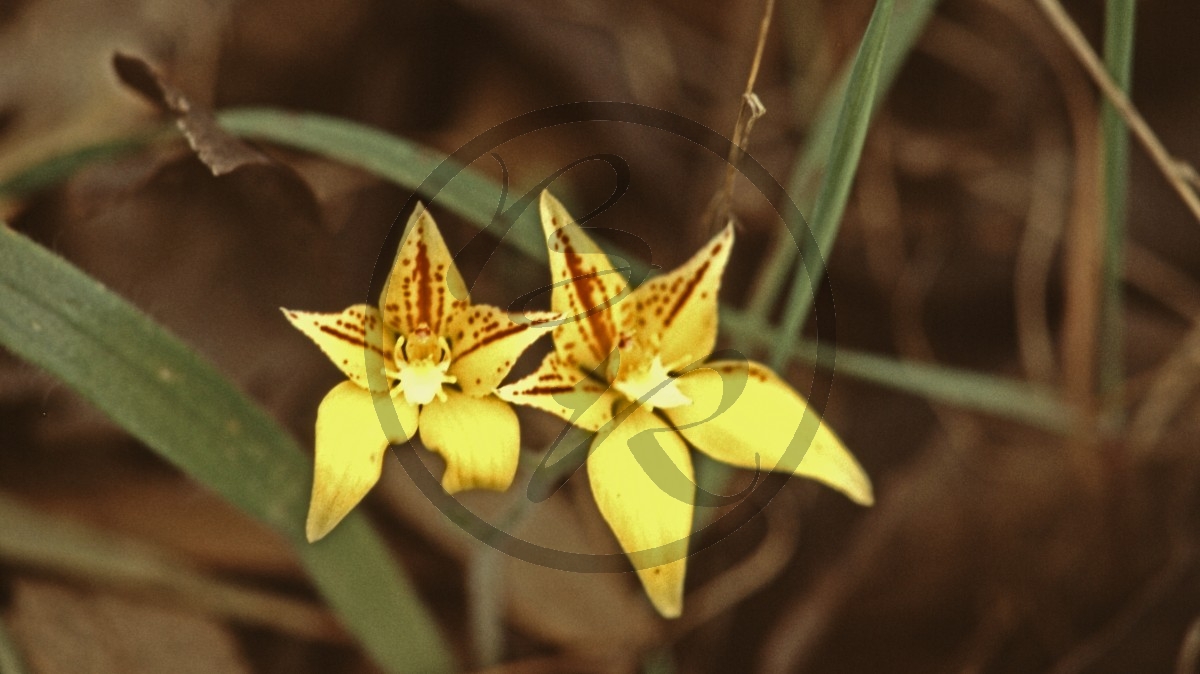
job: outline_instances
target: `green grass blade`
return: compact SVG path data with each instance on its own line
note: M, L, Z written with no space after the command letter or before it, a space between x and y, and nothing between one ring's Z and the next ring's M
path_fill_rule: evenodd
M161 134L146 134L107 141L85 146L63 154L52 157L10 177L0 180L0 198L20 197L56 184L64 180L87 165L104 160L108 160L143 148Z
M1101 392L1107 409L1120 410L1119 394L1123 378L1123 327L1122 276L1128 182L1129 136L1127 128L1112 104L1106 99L1103 104L1101 122L1101 145L1103 157L1102 193L1104 197L1105 227L1103 270L1103 299L1099 346L1099 372ZM1104 48L1105 63L1115 82L1128 94L1131 86L1134 44L1135 0L1107 0Z
M1073 418L1068 409L1064 407L1055 391L1031 385L1021 380L1004 378L970 371L895 359L873 354L844 349L838 349L836 373L880 384L915 394L925 399L983 412L1003 418L1020 420L1032 426L1064 434L1071 432ZM814 342L802 341L793 354L800 359L817 365L826 360Z
M0 342L18 356L57 376L137 438L198 481L292 540L311 577L348 629L388 672L449 670L451 659L434 623L384 545L360 513L347 518L335 532L319 544L309 545L302 534L311 475L310 461L289 436L212 367L141 312L62 259L5 226L0 226Z
M419 189L448 157L433 149L345 119L313 113L294 113L268 108L244 108L223 111L217 114L219 123L227 130L241 137L271 142L303 150L358 167L407 189ZM458 214L482 229L490 224L503 191L499 183L476 170L466 168L459 171L436 195L437 205ZM549 259L535 205L521 213L505 236L504 243L526 256L545 265ZM605 245L605 250L629 265L636 277L648 271L645 262L610 245ZM506 208L525 192L518 186L508 194ZM422 194L427 198L433 198L434 194Z
M364 170L409 189L417 189L447 159L445 154L376 129L347 120L314 113L291 113L265 108L243 108L218 112L218 122L227 130L241 137L268 141L315 153ZM476 171L462 170L437 194L437 203L482 226L487 226L491 221L502 192L500 184ZM531 258L545 260L547 255L535 207L526 210L508 233L504 241ZM508 201L516 200L511 192Z
M1055 432L1068 433L1075 418L1052 390L1034 386L1022 381L940 365L897 360L889 357L802 340L791 349L789 357L823 369L832 368L836 361L836 373L909 393L930 401L991 414ZM726 311L722 315L722 326L726 332L752 345L769 348L778 342L778 336L766 324L746 313Z
M846 89L854 65L852 61L846 65L823 99L802 151L792 168L787 187L788 194L803 213L808 213L813 205L824 169L830 159ZM871 108L877 110L887 92L891 87L937 5L938 0L910 0L899 2L892 17L880 67L878 89ZM787 243L773 248L748 304L748 309L752 315L765 318L777 300L786 280L788 272L797 255L797 248ZM786 225L793 231L799 231L805 223L788 221Z
M813 281L824 275L824 258L829 256L845 209L864 143L874 104L894 0L878 0L864 35L849 78L827 167L809 222L816 240L816 250L803 249L802 257L804 268L797 273L792 286L790 298L782 320L780 342L771 357L772 365L777 368L785 362L796 343L813 301Z

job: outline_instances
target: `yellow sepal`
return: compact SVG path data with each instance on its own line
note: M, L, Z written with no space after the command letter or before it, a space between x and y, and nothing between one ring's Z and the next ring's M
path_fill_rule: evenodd
M691 532L694 503L694 471L688 448L677 434L653 414L633 405L632 412L622 412L620 425L595 436L587 462L589 481L597 506L633 565L650 600L662 616L669 618L679 617L682 609L688 538Z
M318 541L331 530L356 506L379 479L385 452L390 442L405 442L417 429L418 415L417 408L394 400L387 395L373 394L349 381L336 385L323 399L318 410L316 428L314 478L305 534L310 542Z

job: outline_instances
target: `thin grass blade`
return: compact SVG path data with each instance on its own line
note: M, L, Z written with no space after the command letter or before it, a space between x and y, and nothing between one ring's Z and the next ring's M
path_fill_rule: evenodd
M825 274L824 260L830 254L848 199L863 147L875 100L894 0L879 0L869 22L855 60L847 86L826 172L810 220L816 248L804 245L802 249L803 270L798 272L792 285L789 302L782 319L780 341L771 358L772 365L777 368L784 364L799 339L799 335L812 304L816 281ZM807 240L796 235L797 242Z
M1073 415L1052 390L1015 379L954 368L942 365L899 360L885 356L836 347L836 372L915 395L929 401L951 405L1017 421L1057 433L1069 433L1075 420ZM731 335L740 337L750 344L767 348L778 342L775 334L756 319L741 313L740 320L729 320L732 316L723 315L723 326ZM809 340L800 340L793 348L790 357L818 368L827 367L834 362L833 346Z
M802 213L810 212L820 185L820 179L830 158L847 86L854 65L851 61L844 68L824 97L809 132L803 149L792 168L786 191ZM878 91L872 106L876 111L896 78L936 7L938 0L902 0L897 5L890 24L879 73ZM797 247L789 244L773 248L764 267L764 271L757 281L747 306L750 314L764 319L777 301L798 253ZM800 231L806 223L787 221L786 226L793 231Z
M1122 278L1128 185L1129 132L1114 106L1106 99L1103 104L1101 122L1101 142L1103 169L1101 192L1104 196L1105 228L1103 268L1103 292L1099 350L1099 374L1102 399L1109 413L1118 413L1121 405L1119 395L1123 377L1123 323ZM1104 48L1105 64L1117 85L1128 94L1131 88L1134 44L1135 0L1107 0Z

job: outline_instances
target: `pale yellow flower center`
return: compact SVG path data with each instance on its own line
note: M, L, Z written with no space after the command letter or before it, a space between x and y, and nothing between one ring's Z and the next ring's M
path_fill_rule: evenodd
M393 358L398 369L386 371L388 375L398 379L398 385L392 389L392 396L403 394L408 404L419 405L430 404L435 398L441 401L447 400L443 385L457 383L456 377L447 373L451 363L449 344L444 337L435 337L426 329L419 329L406 338L402 336L397 342Z
M672 408L690 405L693 401L680 391L674 378L670 376L668 369L663 364L660 356L656 355L648 364L637 368L633 368L617 378L613 383L613 387L632 400L642 400L644 406L651 410L655 408Z

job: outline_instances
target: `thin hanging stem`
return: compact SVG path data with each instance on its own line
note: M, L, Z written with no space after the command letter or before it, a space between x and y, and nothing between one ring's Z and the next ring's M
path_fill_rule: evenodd
M723 185L717 196L717 206L714 221L714 228L722 226L732 218L733 198L735 188L738 162L745 153L754 123L766 113L765 108L754 90L764 51L776 0L766 0L760 24L754 57L752 61L733 134L732 143L728 157Z

